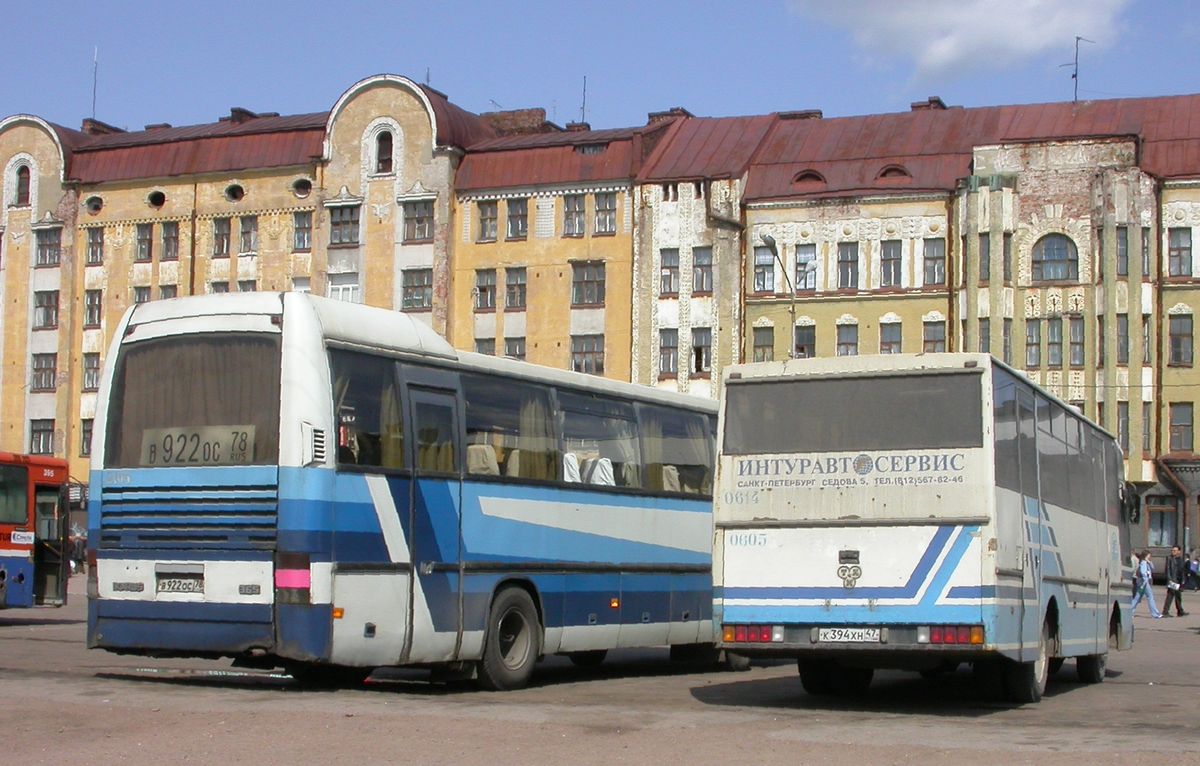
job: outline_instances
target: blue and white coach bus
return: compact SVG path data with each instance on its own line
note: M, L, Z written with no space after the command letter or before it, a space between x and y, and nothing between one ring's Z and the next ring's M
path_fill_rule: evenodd
M244 663L283 666L302 679L362 678L379 666L426 666L459 674L474 673L486 689L510 689L525 685L539 656L561 652L581 664L600 662L609 648L671 645L678 657L715 652L711 612L711 503L716 407L712 402L495 357L457 352L427 327L402 314L300 294L245 293L184 298L137 305L121 319L104 371L96 420L89 514L89 645L117 652L161 656L230 656Z
M969 662L990 687L1019 702L1039 701L1049 675L1071 657L1083 682L1103 681L1108 651L1131 646L1129 518L1137 512L1122 476L1122 456L1114 438L1014 370L984 354L943 353L807 359L733 366L725 371L715 500L714 619L721 628L720 646L748 655L797 657L802 685L811 694L865 691L876 668L913 669L928 675Z

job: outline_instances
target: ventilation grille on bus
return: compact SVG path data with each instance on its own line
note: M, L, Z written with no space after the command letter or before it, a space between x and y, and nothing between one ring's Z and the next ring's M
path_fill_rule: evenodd
M324 463L326 459L326 435L324 430L314 428L312 432L312 454L314 463Z
M139 487L103 487L101 498L100 546L104 547L174 549L215 549L273 550L275 545L278 502L278 487L271 485L201 486Z

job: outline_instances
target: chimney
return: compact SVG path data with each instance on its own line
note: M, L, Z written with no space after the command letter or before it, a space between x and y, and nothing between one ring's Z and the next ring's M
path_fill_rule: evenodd
M942 99L937 96L929 96L927 100L923 102L914 102L910 104L911 111L940 110L945 110L948 108Z
M164 122L160 123L156 123L150 124L145 125L144 130L149 131L161 130L170 128L173 126L169 123Z
M566 132L585 132L591 130L590 124L586 122L568 122L565 127Z
M670 120L679 117L694 117L687 109L677 106L664 111L652 112L648 113L647 124L653 124Z
M802 110L783 112L778 113L778 118L782 120L819 120L823 118L823 112L818 109L811 109L807 110Z
M220 118L219 122L231 122L235 124L241 124L249 121L259 116L252 111L241 107L232 107L229 116Z
M556 132L561 129L546 120L544 108L522 109L482 113L480 117L486 121L501 136Z
M81 125L81 132L86 134L95 136L102 135L107 135L127 132L122 129L91 118L84 118Z

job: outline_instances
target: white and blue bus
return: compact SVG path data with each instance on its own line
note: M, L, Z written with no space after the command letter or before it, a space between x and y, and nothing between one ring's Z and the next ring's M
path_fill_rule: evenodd
M285 667L301 679L363 678L378 666L422 666L476 677L485 688L510 689L525 685L539 657L559 652L582 664L599 662L610 648L670 645L677 656L704 656L715 640L711 615L711 504L716 406L710 401L479 354L457 352L428 327L403 314L296 293L245 293L183 298L135 305L122 318L105 365L96 416L89 513L89 645L117 652L159 656L232 657L242 663Z
M981 353L832 357L727 367L723 380L717 487L715 495L714 617L721 629L720 646L751 656L797 657L802 687L815 694L863 691L877 668L912 669L928 675L969 662L988 685L1020 703L1040 700L1048 678L1066 658L1074 658L1081 681L1103 681L1108 652L1131 646L1129 531L1136 507L1122 476L1122 456L1116 439L1016 371Z

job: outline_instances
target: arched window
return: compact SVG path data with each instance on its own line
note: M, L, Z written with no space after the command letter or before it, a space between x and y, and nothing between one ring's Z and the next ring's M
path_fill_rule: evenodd
M818 171L811 169L807 169L798 173L793 179L792 183L797 185L810 184L825 184L826 180Z
M391 132L386 130L381 132L377 135L376 142L376 173L385 174L392 172L393 137Z
M1032 278L1033 282L1048 281L1078 281L1078 255L1075 243L1066 235L1055 233L1045 235L1034 245L1032 253Z
M15 204L18 206L28 206L30 203L29 199L30 195L30 167L23 165L16 170L16 195Z

